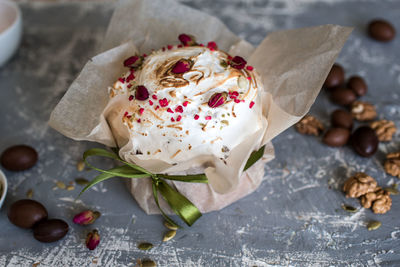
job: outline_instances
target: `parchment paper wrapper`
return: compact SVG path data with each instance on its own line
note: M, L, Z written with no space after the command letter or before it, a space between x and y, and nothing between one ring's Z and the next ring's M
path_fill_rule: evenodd
M254 66L261 75L265 89L262 99L263 114L269 125L231 151L227 165L221 164L219 160L208 159L200 164L208 167L191 169L187 162L172 167L154 160L135 161L135 163L151 171L172 174L205 172L209 180L209 184L200 184L180 182L171 182L177 189L197 206L202 213L220 209L253 192L262 182L264 175L264 164L275 156L270 140L295 123L306 114L314 101L329 71L352 29L334 25L330 25L276 32L268 35L256 49L230 31L218 19L170 0L136 1L120 1L111 20L101 51L105 51L90 60L51 114L49 125L64 135L77 140L85 140L98 142L111 147L116 146L118 136L112 132L107 121L106 107L109 100L107 89L125 70L122 63L124 59L136 53L148 53L153 49L158 49L169 44L176 44L178 34L183 33L193 34L201 42L216 41L220 49L227 51L232 55L239 55L245 57L250 65ZM130 179L130 190L140 206L149 214L160 212L154 202L150 179ZM263 158L245 172L241 171L252 151L256 150L266 143L266 147ZM161 199L161 205L165 210L170 211L165 202ZM120 152L121 157L126 159L125 154Z

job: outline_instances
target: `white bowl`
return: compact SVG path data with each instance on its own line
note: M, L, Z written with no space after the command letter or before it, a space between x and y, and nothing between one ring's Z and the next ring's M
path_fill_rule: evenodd
M0 210L2 206L6 196L8 187L7 182L6 176L4 174L0 169L0 182L1 186L0 193Z
M22 34L22 18L20 10L16 3L8 0L0 0L0 63L0 67L4 65L12 56L16 51L20 43L21 38Z

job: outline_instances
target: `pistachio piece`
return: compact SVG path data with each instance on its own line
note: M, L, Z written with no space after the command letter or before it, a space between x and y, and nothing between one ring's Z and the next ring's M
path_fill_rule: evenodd
M142 250L151 250L149 249L153 248L153 244L146 242L142 243L141 242L138 246L139 249Z
M367 226L367 229L370 231L378 229L381 225L381 222L377 221L370 221Z
M164 221L164 226L169 229L172 230L177 230L178 228L178 226L172 224L167 221Z
M341 208L342 206L342 210L343 209L346 211L354 213L357 212L357 208L350 206L351 205L342 204Z
M176 233L176 230L171 230L165 233L163 238L163 242L166 242L170 240L174 237L175 237Z

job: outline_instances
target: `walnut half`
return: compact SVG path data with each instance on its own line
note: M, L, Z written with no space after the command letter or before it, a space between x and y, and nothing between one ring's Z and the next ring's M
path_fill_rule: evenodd
M365 208L371 208L371 206L374 213L383 214L390 210L392 202L391 198L390 197L390 193L384 190L379 187L378 186L374 192L370 192L364 195L360 198L362 206Z
M358 120L359 121L367 121L375 119L377 117L377 113L374 106L371 104L367 102L358 101L354 101L351 107L351 112L354 118Z
M377 186L377 183L374 178L364 173L360 172L358 173L357 173L346 181L343 186L343 190L346 194L346 197L357 198L365 194L370 192L374 192Z
M393 176L398 176L396 177L400 178L400 152L396 152L398 153L390 153L386 155L386 160L384 166L385 172Z
M317 136L321 134L324 129L323 125L322 124L319 120L314 117L310 115L305 115L295 126L297 131L302 134L314 135Z
M378 137L379 141L391 141L392 139L393 134L396 132L396 127L393 121L383 120L379 120L371 123L370 122L370 127L374 130Z

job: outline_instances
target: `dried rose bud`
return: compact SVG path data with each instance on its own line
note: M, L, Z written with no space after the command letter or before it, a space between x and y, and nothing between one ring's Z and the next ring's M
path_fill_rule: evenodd
M140 59L139 56L132 56L128 58L123 62L125 63L123 63L125 67L129 67L133 65Z
M234 68L239 69L243 69L246 65L247 64L246 60L239 56L235 56L231 61L230 65Z
M183 45L186 46L191 46L196 44L196 41L194 36L186 34L180 34L178 38Z
M184 73L190 70L190 62L185 60L179 60L174 66L171 71L176 74Z
M145 100L149 98L149 93L146 87L142 85L139 85L136 90L135 94L135 98L138 100L144 101Z
M100 217L101 214L98 211L86 210L74 216L73 221L75 224L84 225L92 224L96 219Z
M224 104L226 100L227 94L228 93L214 93L216 94L212 95L208 102L208 104L211 108L215 108Z
M218 48L217 44L213 41L209 42L208 42L207 46L208 48L213 50L217 50Z
M86 239L86 247L90 250L94 250L98 245L100 241L100 237L98 232L96 229L91 232L88 233Z

